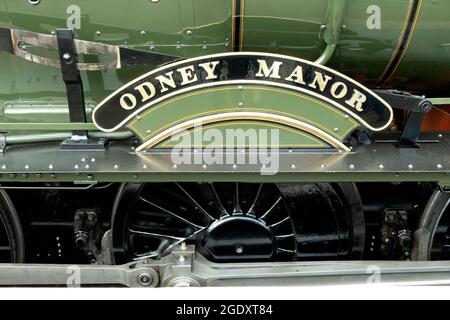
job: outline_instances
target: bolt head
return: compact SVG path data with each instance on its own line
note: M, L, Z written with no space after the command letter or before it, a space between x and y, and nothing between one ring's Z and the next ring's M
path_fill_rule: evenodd
M153 277L149 274L147 273L143 273L138 276L138 283L142 286L146 287L150 286L153 282Z
M64 53L62 57L63 57L64 61L68 63L72 61L72 56L68 53Z

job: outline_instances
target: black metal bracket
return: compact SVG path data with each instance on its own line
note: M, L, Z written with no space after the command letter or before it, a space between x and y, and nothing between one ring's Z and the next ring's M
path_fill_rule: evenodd
M423 96L417 96L410 93L393 90L389 90L387 91L375 91L378 95L389 103L394 108L410 112L407 122L397 145L398 148L418 148L418 141L425 114L431 111L433 107L432 103Z
M6 147L6 134L4 133L0 133L0 155L3 155L5 151Z
M73 123L86 123L87 117L86 117L84 93L82 80L77 66L78 60L78 53L77 53L73 30L69 29L60 29L56 31L58 48L62 74L66 87L70 120ZM104 150L106 141L104 139L98 140L89 139L87 130L73 130L71 138L66 139L61 145L61 149L75 149Z

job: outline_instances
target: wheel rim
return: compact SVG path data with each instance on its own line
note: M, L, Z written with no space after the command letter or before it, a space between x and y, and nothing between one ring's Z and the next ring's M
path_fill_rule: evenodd
M24 260L24 240L22 228L16 211L10 199L4 190L0 190L0 263L22 263Z
M309 184L302 185L229 183L165 183L161 184L129 184L123 185L117 197L113 216L113 244L116 263L142 259L158 259L170 252L173 247L183 242L195 244L198 251L208 259L217 262L287 261L316 259L325 260L351 257L352 253L362 251L363 244L356 244L360 248L355 249L355 242L352 237L359 241L365 237L360 234L361 228L354 228L351 221L361 219L362 213L355 219L351 210L347 209L333 186L329 185ZM312 217L313 222L305 222ZM320 250L325 244L326 250Z

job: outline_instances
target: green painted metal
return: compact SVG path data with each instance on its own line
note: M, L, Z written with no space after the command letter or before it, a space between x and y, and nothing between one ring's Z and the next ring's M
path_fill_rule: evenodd
M398 47L413 0L242 0L244 7L242 36L243 50L278 53L324 63L337 70L372 88L379 87L379 80ZM76 38L179 56L187 58L232 51L233 0L171 0L155 2L144 0L129 1L117 0L102 1L82 0L45 0L34 6L27 1L0 0L0 26L49 34L59 28L75 27ZM69 124L65 89L59 69L31 63L0 51L0 132L8 132L7 140L9 144L45 141L67 137L69 130L97 130L92 124ZM447 31L450 27L450 2L446 0L420 0L421 9L412 38L394 74L380 87L411 91L436 97L446 96L450 87L450 48ZM0 181L24 182L63 181L76 181L80 183L148 181L183 181L312 182L382 182L424 181L450 185L449 173L419 172L402 173L380 172L305 173L301 174L283 173L273 176L265 176L249 173L139 173L105 171L100 173L57 172L49 174L29 173L1 173ZM301 107L301 112L295 111L295 115L318 124L339 139L358 126L341 114L333 113L314 103L301 105L275 93L263 96L262 105L253 103L261 94L251 93L247 98L230 89L225 95L204 96L194 99L177 104L151 117L143 117L136 122L136 131L143 135L148 130L156 130L168 119L174 116L182 118L213 110L218 106L217 102L230 102L223 108L239 107L239 102L244 102L243 108L275 108L280 114ZM149 67L135 67L131 69L81 72L89 109L118 88L149 71ZM82 57L81 62L105 62L105 57ZM298 138L285 131L283 139L289 143ZM117 139L132 137L127 133ZM24 112L9 112L15 108ZM377 9L381 14L377 22Z
M165 130L187 121L196 119L202 116L233 112L264 112L287 117L307 123L322 130L341 141L345 139L353 130L360 126L358 122L336 108L309 96L284 89L252 85L216 87L197 91L177 97L151 108L132 121L128 126L141 140L146 141ZM281 128L280 135L280 146L287 146L309 148L323 147L323 143L317 143L317 139L306 138L303 133L303 138L293 138L291 130ZM229 129L243 128L241 123L226 127ZM280 126L267 126L267 129L280 129Z
M329 66L371 87L376 86L399 42L411 4L415 0L348 0L346 5L340 0L244 0L243 50L281 53L314 61L325 52L324 62L330 57ZM232 11L232 0L176 0L154 2L143 0L129 2L120 0L100 1L78 0L54 0L42 1L37 5L32 5L28 1L2 0L0 4L0 25L50 34L54 29L70 26L76 27L76 38L171 54L183 57L191 57L231 51ZM401 64L386 86L398 89L412 90L432 95L432 91L446 91L450 86L450 48L446 31L450 28L450 2L445 0L423 0L421 10L415 31ZM58 69L31 63L4 53L0 53L0 106L31 100L35 104L59 104L66 99L65 89ZM93 72L82 72L87 100L97 103L114 90L149 70L145 67L136 67L128 70L113 70ZM380 12L379 26L376 21L378 8ZM341 9L343 13L342 22L338 13ZM330 8L336 11L330 16ZM0 113L0 122L4 122L3 117ZM322 25L329 25L324 31ZM33 123L33 115L28 120Z
M326 44L326 48L320 57L315 62L323 65L327 64L334 54L336 50L342 31L342 24L345 13L346 12L347 0L333 0L326 2L326 20L324 36L324 40Z
M275 131L276 141L277 147L281 148L316 149L331 149L330 145L318 138L310 134L281 125L266 124L255 121L229 121L217 124L201 126L202 131L200 136L195 135L200 131L195 129L175 135L172 138L165 141L155 148L167 148L225 148L257 148L261 149L266 148L268 149L275 146L271 138ZM230 129L232 133L241 133L238 136L234 135L232 141L225 140ZM254 141L259 142L255 145L248 144L250 138ZM220 140L216 137L226 137ZM265 136L260 137L261 133Z

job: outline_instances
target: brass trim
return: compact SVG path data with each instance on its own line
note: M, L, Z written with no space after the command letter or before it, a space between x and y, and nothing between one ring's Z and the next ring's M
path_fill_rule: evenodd
M393 51L386 67L379 79L378 82L380 84L386 83L390 81L400 66L409 48L412 39L414 35L417 24L420 16L423 3L423 0L416 0L410 0L407 16L402 30L399 37L397 46L394 51ZM408 28L411 18L414 18L413 22L410 28ZM417 1L417 10L414 10L414 6ZM414 17L412 16L414 13Z
M350 153L350 149L341 142L327 133L307 123L284 116L266 113L256 112L233 112L231 113L225 113L207 116L184 122L166 130L157 135L144 143L137 148L135 152L142 152L143 150L150 149L173 135L177 134L184 130L188 130L196 126L201 125L234 120L245 120L262 121L281 124L293 128L307 132L314 136L319 138L337 149Z

